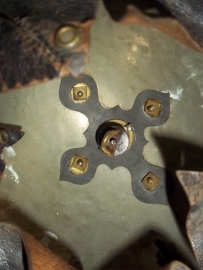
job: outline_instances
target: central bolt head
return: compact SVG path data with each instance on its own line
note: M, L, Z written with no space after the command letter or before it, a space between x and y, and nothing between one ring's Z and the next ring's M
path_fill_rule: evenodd
M113 157L120 155L127 151L131 142L130 141L130 137L132 142L132 137L131 130L129 131L127 127L126 128L127 123L121 120L115 120L115 122L112 120L110 121L105 122L101 125L100 125L97 131L96 136L96 140L100 150L107 155ZM117 123L116 121L120 121L122 123ZM123 123L125 124L120 124Z
M112 145L116 145L117 142L115 138L111 138L110 141L110 142Z

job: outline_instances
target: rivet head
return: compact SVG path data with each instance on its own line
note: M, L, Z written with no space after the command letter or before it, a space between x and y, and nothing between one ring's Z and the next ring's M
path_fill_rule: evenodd
M74 85L71 90L70 92L70 96L72 100L76 103L81 103L85 102L89 99L90 95L90 89L86 84L82 83L77 83L79 84Z
M82 91L78 91L77 94L78 97L82 97L84 93Z
M148 111L151 112L155 111L156 107L153 105L149 105L147 108Z
M77 161L77 166L82 167L84 162L82 161L84 160L80 159Z
M77 27L76 27L72 25L64 25L60 27L59 27L56 32L55 37L55 41L58 46L65 49L71 49L75 47L79 43L80 39L80 32Z
M150 172L146 174L142 180L142 182L141 180L143 186L147 189L152 191L153 190L159 185L161 181L160 178L156 176L156 175L151 172Z
M145 104L144 108L144 112L149 115L153 117L158 117L160 114L162 109L162 105L159 101L151 99L148 99Z
M154 181L155 180L151 177L149 177L147 178L147 182L149 185L153 185Z
M76 155L74 156L70 159L69 168L72 173L77 174L82 174L86 172L88 170L89 162L87 158L81 155Z

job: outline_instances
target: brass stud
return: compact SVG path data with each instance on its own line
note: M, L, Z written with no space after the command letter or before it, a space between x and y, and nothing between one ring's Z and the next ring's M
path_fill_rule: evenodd
M89 165L88 159L83 156L79 155L77 155L73 156L70 160L70 164L69 165L71 172L75 173L76 174L81 174L85 173L88 169L88 165Z
M158 186L161 181L160 178L159 178L154 174L151 172L150 172L142 179L141 183L142 181L143 186L145 186L145 188L152 191L153 190Z
M135 139L134 129L133 128L131 123L128 123L122 120L116 119L112 119L102 124L97 131L99 133L96 135L96 139L100 150L107 155L112 157L116 156L118 152L116 154L117 148L117 146L119 143L120 132L127 135L128 139L128 144L127 148L123 153L131 148L132 145ZM104 130L108 127L111 127L114 126L114 128L109 130Z
M80 90L80 91L77 92L77 97L82 98L84 96L84 92ZM87 91L85 86L85 93ZM85 94L86 96L86 93Z
M77 162L77 166L80 167L82 167L84 163L82 159L79 159Z
M73 89L73 97L75 101L84 100L86 101L87 99L87 87L86 85L84 86L74 86Z
M144 111L144 112L153 117L156 117L160 115L162 109L162 105L159 101L151 99L148 99L145 104Z
M4 129L0 129L0 143L3 144L7 144L8 140L8 134L6 130Z
M73 87L71 90L70 95L72 100L77 103L82 103L88 100L90 96L90 88L85 84L83 83L79 83L74 86Z
M57 29L55 37L55 41L58 46L62 48L69 49L70 49L74 47L79 43L80 39L80 32L75 26L69 25L66 25L62 26L58 29Z
M149 105L147 108L147 111L150 112L154 112L156 109L157 108L153 105Z

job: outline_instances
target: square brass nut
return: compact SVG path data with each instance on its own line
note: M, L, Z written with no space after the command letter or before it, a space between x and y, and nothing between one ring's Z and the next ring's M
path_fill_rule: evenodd
M85 86L74 86L73 89L73 99L76 101L86 101L88 99L87 86L83 85Z
M151 172L150 172L142 179L142 183L145 187L146 188L149 190L153 190L158 186L161 181L160 178L159 178L154 174Z
M156 117L160 115L162 109L162 105L159 101L151 99L148 99L145 104L144 110L145 112L146 113L151 116L154 117Z
M88 159L83 156L77 155L76 155L72 157L70 161L70 168L71 172L75 173L76 174L82 174L86 172L88 168Z

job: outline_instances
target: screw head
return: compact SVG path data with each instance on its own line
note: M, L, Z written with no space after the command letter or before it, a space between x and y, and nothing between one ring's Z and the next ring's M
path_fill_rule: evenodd
M110 142L112 145L116 145L117 142L115 138L110 138Z
M154 112L156 108L154 105L149 105L147 108L148 111L150 112Z
M82 159L79 159L77 162L77 166L80 167L82 167L84 163Z
M149 177L147 178L147 182L149 185L153 185L154 181L155 180L151 177Z
M78 97L82 97L83 96L83 92L82 91L78 91L77 94Z

